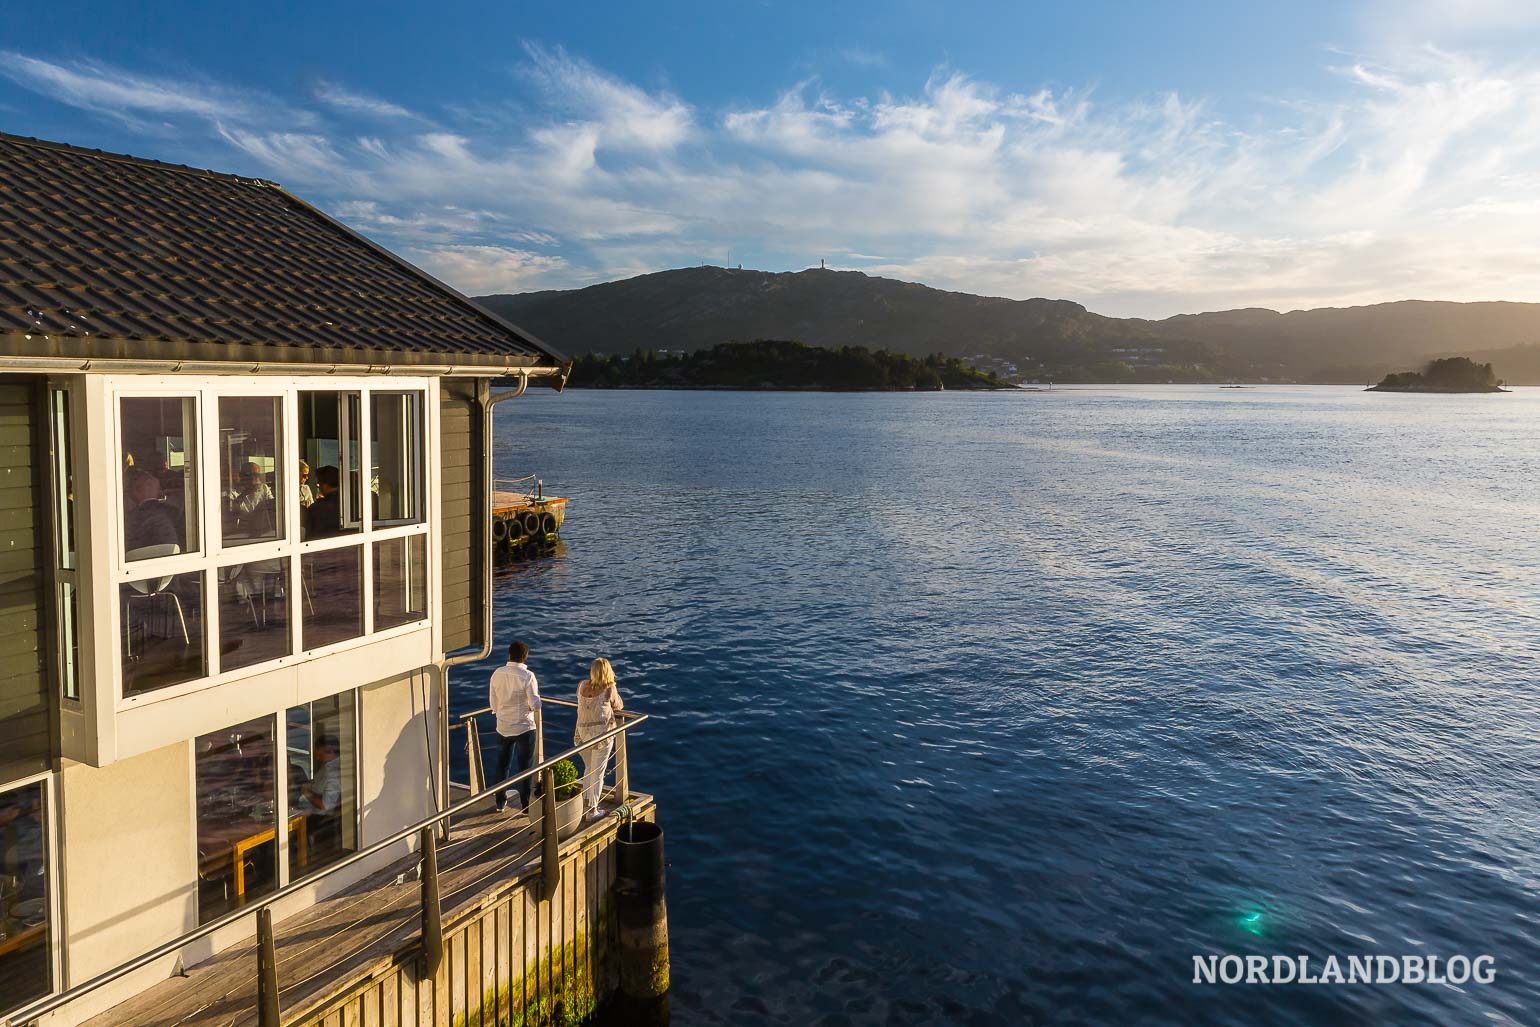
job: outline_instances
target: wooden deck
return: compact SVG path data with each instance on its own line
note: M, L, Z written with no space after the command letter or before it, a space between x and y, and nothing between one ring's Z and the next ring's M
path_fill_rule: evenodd
M284 1024L310 1022L343 996L393 966L417 955L420 933L420 886L417 880L418 858L414 855L398 861L341 893L275 925L278 977ZM446 934L457 920L472 915L495 896L530 882L540 874L540 836L522 814L497 814L489 809L454 820L450 843L439 850L441 900ZM171 978L85 1022L90 1027L253 1027L256 1023L256 958L254 942L239 945L189 969L187 977ZM617 829L613 818L586 825L561 844L562 855L600 841ZM651 819L652 798L632 792L631 805L641 819Z
M528 494L505 491L494 491L492 501L494 515L506 515L523 512L528 509L540 511L549 508L554 513L568 502L568 498L548 496L541 498Z

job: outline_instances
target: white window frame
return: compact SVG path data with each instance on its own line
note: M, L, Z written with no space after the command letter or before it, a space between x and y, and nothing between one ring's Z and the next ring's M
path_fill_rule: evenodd
M436 421L428 415L438 395L435 380L415 378L350 378L331 376L235 376L187 377L113 376L106 381L108 423L105 428L112 471L105 504L108 524L106 589L110 592L108 631L113 655L110 692L119 711L174 699L220 685L435 627L432 595L435 503L428 496L429 465L436 450ZM417 392L420 398L419 521L374 528L372 504L363 500L359 532L301 542L297 474L291 471L284 482L283 539L226 547L223 541L219 478L218 401L221 397L280 397L283 401L282 449L286 468L297 469L300 458L299 395L304 392L359 393L361 496L367 493L373 465L370 398L375 393ZM125 398L185 398L195 399L198 428L199 551L129 563L124 547L121 401ZM129 581L189 573L201 574L203 638L208 675L131 696L124 693L120 588ZM227 671L220 667L218 573L224 567L271 559L288 559L290 577L287 592L291 654L261 663ZM304 555L357 546L362 556L363 634L317 648L303 649L303 586L298 587ZM374 631L373 544L414 535L426 535L430 599L423 618L381 631Z
M287 827L291 814L289 803L288 710L291 706L284 706L270 714L258 714L273 717L274 791L275 858L277 862L276 890L296 881L311 880L336 863L313 868L308 865L297 878L290 874L289 833ZM364 847L363 836L362 770L363 758L362 690L355 688L336 694L350 694L352 698L352 721L354 744L352 779L354 803L353 816L355 852ZM189 746L189 794L197 796L197 765L196 746ZM188 841L192 865L199 865L197 812L195 808L192 834ZM292 704L292 706L311 706L317 699ZM194 915L202 923L202 909L195 908ZM310 738L314 738L313 718Z
M280 723L277 733L281 741L278 749L281 765L275 774L275 787L278 791L278 802L274 805L281 811L276 823L286 828L278 833L279 887L286 886L294 880L304 880L312 878L328 867L307 867L298 878L291 878L290 870L288 821L291 815L288 803L289 793L288 727L287 714L289 707L285 707L275 714ZM362 700L361 689L355 688L341 694L351 694L352 722L354 750L352 764L354 852L363 848L362 757L364 742L361 714ZM312 759L314 754L314 715L312 712L310 733ZM293 704L310 707L320 699Z
M66 709L78 713L82 702L84 646L81 642L81 602L80 575L82 540L72 500L66 493L77 464L75 452L79 437L75 429L79 397L66 380L50 379L45 388L49 446L48 486L53 593L51 597L57 629L53 637L55 674L57 678L59 702ZM61 425L58 404L63 399L66 423ZM72 593L74 604L73 612L66 598L66 591Z
M44 856L47 867L47 898L48 920L47 942L49 949L50 987L38 998L45 998L60 992L65 978L64 910L59 821L62 815L57 798L56 775L51 771L43 771L0 784L0 796L41 783L43 790L44 830ZM0 1006L0 1022L4 1022L5 1008ZM21 1004L28 1005L36 999Z

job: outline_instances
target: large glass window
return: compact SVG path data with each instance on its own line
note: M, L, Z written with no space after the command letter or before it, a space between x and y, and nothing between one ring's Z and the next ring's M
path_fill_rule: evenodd
M357 760L353 693L348 692L286 711L289 808L289 855L291 880L328 865L358 849L357 793L356 788Z
M227 547L274 540L283 537L288 475L282 465L283 451L281 443L282 401L279 397L221 397L219 401L219 435L223 544Z
M199 886L198 909L200 923L205 923L246 902L275 890L279 885L277 857L274 719L271 715L198 737L195 743L195 773Z
M302 619L302 646L310 651L364 634L364 596L362 546L347 547L304 554L302 558L302 580L305 591Z
M280 557L221 568L219 573L220 625L220 670L228 671L252 666L290 655L292 651L289 608L290 557Z
M302 455L309 468L310 488L313 500L303 513L301 538L307 541L358 532L362 527L361 486L362 466L359 392L300 392L300 424Z
M119 396L115 400L122 451L122 562L115 562L123 697L279 663L310 652L426 620L430 613L426 518L429 507L426 393L397 378L386 388L347 379L187 379L185 396ZM59 590L55 603L66 696L74 695L75 609L72 533L60 538ZM61 526L73 496L66 455L56 460L54 488ZM61 391L51 409L60 453L67 454L68 393ZM304 388L329 382L352 388Z
M0 1016L52 991L52 966L49 941L49 875L44 786L40 781L0 794Z
M124 695L132 695L207 676L208 670L204 641L203 572L157 575L120 585L121 648Z
M375 497L373 511L376 524L401 524L423 520L425 504L422 493L422 395L415 392L371 393L371 424L373 473L370 487Z
M121 400L120 432L124 472L123 539L126 559L131 561L199 550L198 512L197 401L191 397L162 398L126 397Z
M425 619L427 615L427 536L423 533L374 543L373 573L375 596L374 629L378 631Z

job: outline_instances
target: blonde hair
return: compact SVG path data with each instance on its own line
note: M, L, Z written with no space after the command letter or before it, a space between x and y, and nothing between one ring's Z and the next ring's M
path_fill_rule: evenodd
M605 658L596 658L592 663L588 683L591 692L616 686L616 678L610 662Z

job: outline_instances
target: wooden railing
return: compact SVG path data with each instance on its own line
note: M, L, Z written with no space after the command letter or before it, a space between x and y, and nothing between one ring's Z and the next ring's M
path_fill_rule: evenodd
M401 829L319 872L264 896L262 901L226 914L80 984L37 1001L0 1018L0 1027L25 1027L40 1018L223 929L255 916L259 1027L280 1027L281 1010L276 971L276 954L271 907L294 893L313 888L322 880L380 854L415 835L419 840L422 954L425 972L436 973L445 951L439 892L437 850L441 835L447 839L450 819L525 780L538 777L542 783L542 897L547 900L556 894L560 881L559 840L553 771L556 764L580 754L583 750L614 738L622 767L626 732L649 720L647 715L624 711L612 730L546 760L538 751L535 765L487 787L471 789L471 795L433 815ZM618 769L615 795L620 802L615 814L627 817L628 782ZM474 718L484 710L462 717L462 723L474 723ZM575 705L562 700L546 699L550 704ZM539 732L536 745L544 749ZM479 749L474 766L480 764Z

